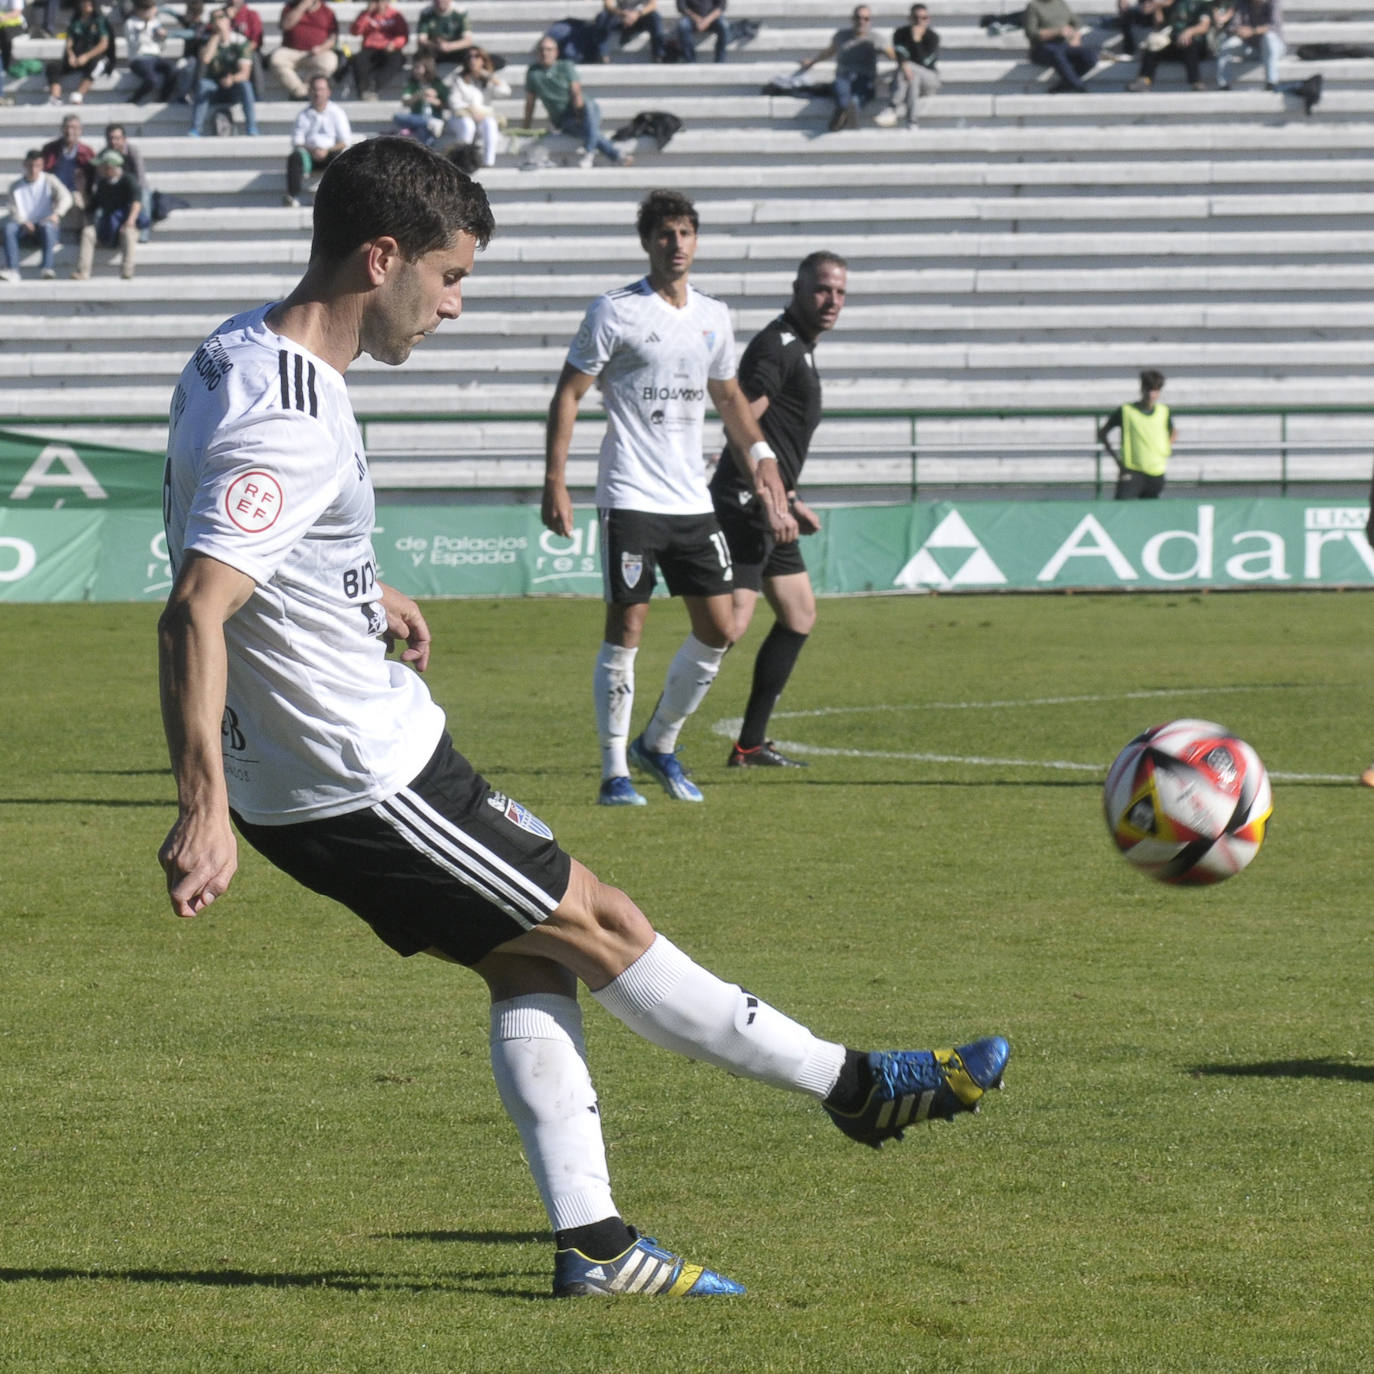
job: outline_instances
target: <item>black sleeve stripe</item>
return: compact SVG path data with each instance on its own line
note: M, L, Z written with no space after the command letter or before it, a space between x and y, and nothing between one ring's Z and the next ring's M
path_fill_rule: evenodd
M297 409L318 419L319 407L316 380L317 374L315 364L301 355L279 349L279 369L282 405L284 409Z

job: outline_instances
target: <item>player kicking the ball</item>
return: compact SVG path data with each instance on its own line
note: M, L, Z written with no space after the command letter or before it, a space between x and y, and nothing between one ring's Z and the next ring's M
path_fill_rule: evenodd
M602 760L600 805L644 805L628 774L630 758L676 800L699 802L703 796L675 758L679 731L707 694L733 637L733 566L706 486L702 436L707 394L720 414L742 482L761 504L772 538L784 545L798 536L774 457L736 381L734 336L724 303L691 287L689 276L697 247L699 217L690 200L672 191L653 191L640 206L636 228L650 264L646 277L593 301L570 348L549 411L542 518L559 535L572 534L574 516L565 473L578 405L595 381L600 387L607 416L596 489L607 607L603 642L595 662L593 689ZM635 690L635 661L659 567L672 594L685 602L692 630L671 662L662 693L646 728L629 742Z
M412 140L379 138L352 147L330 163L315 199L311 260L290 297L229 319L196 350L173 395L164 491L166 532L176 579L158 626L162 710L178 797L178 816L160 851L174 913L191 918L225 893L238 866L236 833L298 882L348 905L401 955L424 953L471 966L489 985L491 1068L555 1232L554 1295L739 1293L742 1286L641 1236L624 1222L613 1198L577 999L578 980L615 1017L654 1044L818 1101L847 1135L876 1147L912 1123L975 1110L986 1090L999 1085L1010 1049L1000 1036L948 1050L863 1053L825 1039L701 966L654 929L635 903L570 857L526 807L492 788L451 745L443 714L420 679L432 652L427 624L415 602L376 579L373 490L343 374L361 352L395 366L444 321L459 317L463 284L494 227L485 193L447 161ZM400 663L386 659L392 641L405 641Z

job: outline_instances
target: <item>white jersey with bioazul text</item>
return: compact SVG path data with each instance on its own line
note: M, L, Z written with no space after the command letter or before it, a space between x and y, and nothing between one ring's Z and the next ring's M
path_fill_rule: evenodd
M678 310L655 291L646 279L604 295L591 304L566 357L570 366L598 379L609 422L601 445L596 506L679 515L709 513L714 509L706 486L703 435L708 379L727 380L736 373L734 338L726 305L688 285L687 303Z
M385 657L385 620L372 541L375 511L372 485L343 377L327 363L265 326L266 306L228 320L200 346L182 373L172 401L163 510L172 567L196 550L249 575L257 585L245 604L224 626L228 653L227 703L222 726L224 763L231 807L250 823L269 825L324 818L373 804L408 784L421 771L439 741L445 717L413 670Z

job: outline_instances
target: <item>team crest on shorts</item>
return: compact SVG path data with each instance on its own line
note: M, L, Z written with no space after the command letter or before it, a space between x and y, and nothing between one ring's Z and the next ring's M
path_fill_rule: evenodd
M635 587L640 579L643 569L643 555L634 553L622 552L621 557L621 577L625 586L631 588Z
M553 833L549 827L535 816L523 805L499 792L491 792L486 799L487 804L500 813L511 823L528 832L547 839L553 839Z

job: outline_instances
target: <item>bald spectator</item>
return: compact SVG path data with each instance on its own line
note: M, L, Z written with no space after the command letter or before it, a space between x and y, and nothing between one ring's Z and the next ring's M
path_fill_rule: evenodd
M292 137L292 148L287 160L286 171L287 190L284 201L287 206L298 206L306 180L314 173L323 171L330 161L350 145L353 138L346 111L332 100L332 88L328 77L316 76L311 79L309 104L296 115Z
M42 145L43 170L53 173L71 194L71 208L65 218L64 227L79 231L83 223L87 194L90 188L95 150L82 140L82 122L78 116L71 114L63 118L60 137Z

